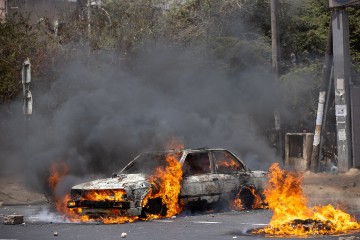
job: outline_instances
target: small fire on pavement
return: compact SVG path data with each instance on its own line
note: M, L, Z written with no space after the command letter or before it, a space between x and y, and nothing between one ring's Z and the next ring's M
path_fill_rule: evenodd
M281 170L278 164L273 164L270 168L270 173L265 192L264 193L269 207L273 212L273 216L268 226L262 229L252 231L253 234L262 234L275 236L288 235L296 236L317 235L328 235L344 233L360 230L360 224L347 213L330 205L324 206L317 206L313 208L306 207L308 200L304 194L301 187L302 181L302 177L295 173Z

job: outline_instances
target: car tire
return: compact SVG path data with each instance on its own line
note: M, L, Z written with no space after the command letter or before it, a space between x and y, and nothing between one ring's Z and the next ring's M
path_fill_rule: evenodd
M141 215L142 216L146 218L146 216L150 214L154 214L162 216L166 216L167 210L166 205L163 204L161 198L156 198L154 199L149 199L146 205L146 206L143 207Z
M252 207L255 201L255 197L253 193L251 191L249 187L246 187L242 189L239 196L243 207L245 209L252 209Z

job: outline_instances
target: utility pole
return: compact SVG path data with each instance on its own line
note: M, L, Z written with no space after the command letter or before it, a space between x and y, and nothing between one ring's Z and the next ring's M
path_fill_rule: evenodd
M360 0L329 0L329 7L332 8L332 22L333 44L334 68L334 78L335 100L335 110L337 133L337 158L339 171L348 171L352 166L352 141L353 139L351 135L351 115L350 96L351 72L350 50L349 37L349 30L348 15L346 11L346 7L351 7L360 6Z
M351 81L351 71L349 35L349 29L348 16L345 8L335 8L332 12L332 21L333 43L334 65L334 76L335 98L335 111L337 131L337 154L339 171L348 171L351 167L352 160L351 153L351 140L352 142L351 133L350 110L349 85Z
M271 0L271 22L272 42L272 69L274 73L278 76L279 74L279 63L280 55L279 44L278 17L278 0Z
M272 69L273 73L275 73L277 77L279 76L279 72L280 46L279 38L278 23L278 0L271 0L271 21L272 43ZM277 150L280 157L282 158L283 154L283 150L281 134L281 117L280 113L278 109L274 109L275 131L276 129L277 139Z

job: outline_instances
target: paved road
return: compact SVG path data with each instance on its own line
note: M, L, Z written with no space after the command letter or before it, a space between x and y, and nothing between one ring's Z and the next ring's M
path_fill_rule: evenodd
M264 227L269 221L272 213L268 210L257 210L234 212L210 213L209 212L193 215L184 213L176 218L150 221L139 221L134 223L105 225L103 224L90 223L86 224L82 223L67 223L59 216L49 211L47 206L7 206L0 209L0 217L5 215L14 214L23 214L25 217L25 224L19 225L6 225L0 224L0 239L34 239L39 240L58 239L56 240L64 239L68 240L73 239L84 239L88 240L95 239L120 239L123 232L127 233L127 239L165 240L204 239L208 240L229 239L265 239L265 236L256 236L246 233L250 229ZM318 239L338 239L338 236L318 237ZM54 231L58 232L58 236L54 236ZM354 234L353 235L360 236L360 234Z

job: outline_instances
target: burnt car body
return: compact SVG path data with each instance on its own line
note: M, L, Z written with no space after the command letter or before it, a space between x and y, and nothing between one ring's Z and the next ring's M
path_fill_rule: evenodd
M231 201L236 197L249 196L249 189L254 189L261 197L266 179L267 172L263 171L252 171L246 168L243 162L228 150L222 149L186 149L184 150L179 150L141 154L134 159L124 168L110 178L96 180L74 186L71 190L71 199L68 203L67 206L79 214L95 215L122 214L130 216L139 216L144 214L144 210L151 213L155 212L151 205L152 204L156 205L156 202L148 202L148 206L143 206L143 200L152 187L153 187L147 178L154 168L163 164L164 157L170 154L176 157L182 166L183 176L181 183L181 188L179 199L184 204L190 206L195 206L200 203L212 204L222 202ZM104 200L98 201L90 200L81 200L87 193L92 191L101 191L109 196ZM245 205L251 206L251 197ZM80 208L80 211L75 211Z

